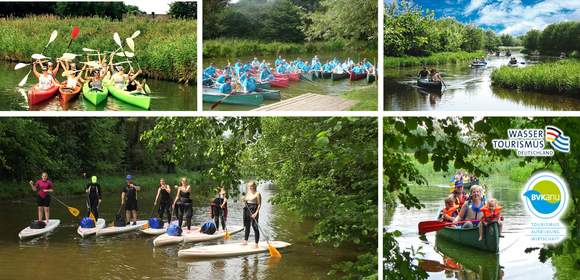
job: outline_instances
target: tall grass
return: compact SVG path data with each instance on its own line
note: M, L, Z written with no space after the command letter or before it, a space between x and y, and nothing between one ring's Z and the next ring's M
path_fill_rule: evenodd
M550 93L563 93L576 95L580 94L580 61L576 60L565 60L521 68L502 67L493 71L491 76L493 84L496 86L513 89L527 90Z
M204 41L203 48L203 54L204 58L237 57L275 55L289 55L319 53L340 52L342 53L350 51L355 52L376 52L376 46L372 48L372 44L365 42L350 43L345 41L311 42L301 44L281 42L265 42L256 40L234 39L219 39L217 40L210 40Z
M348 99L358 102L349 110L354 111L376 111L378 107L378 94L377 96L378 90L377 83L375 80L375 83L371 85L366 86L346 92L342 96Z
M30 62L32 53L40 53L47 42L53 30L57 30L59 34L58 38L48 48L44 54L52 58L58 57L64 52L69 41L72 27L76 25L81 29L78 37L71 45L70 53L83 54L82 48L98 49L110 51L118 48L113 39L113 33L118 32L123 40L132 35L137 30L141 30L141 35L135 39L135 53L146 76L158 79L178 81L185 83L194 83L196 75L196 21L182 20L159 17L155 18L132 16L126 17L122 22L94 17L88 17L60 18L52 16L35 16L24 18L0 18L0 59L4 60L24 62ZM123 42L126 52L129 47ZM120 57L116 61L125 60Z
M485 56L485 52L484 51L468 53L470 52L449 52L435 53L429 56L423 57L410 56L398 57L384 57L384 68L391 68L411 66L433 65L456 64L463 62L468 61Z

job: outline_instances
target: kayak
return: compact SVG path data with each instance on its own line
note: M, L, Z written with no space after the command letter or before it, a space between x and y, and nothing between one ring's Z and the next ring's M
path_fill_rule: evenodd
M83 228L79 226L77 230L77 233L83 238L90 235L96 234L97 230L104 228L106 224L105 221L105 219L99 218L94 228Z
M366 79L368 84L369 84L373 83L376 79L376 78L375 74L370 74L368 75L367 75Z
M125 233L138 230L144 227L148 222L147 220L138 220L135 225L130 224L123 227L117 227L115 226L103 228L96 231L96 236L107 236Z
M220 93L215 89L204 88L203 95L203 102L210 103L214 103L224 99L222 103L227 104L239 105L258 106L262 104L264 99L263 95L259 93L255 92L251 93L235 93L230 95L226 94Z
M333 73L335 72L331 73L331 79L334 81L345 79L349 77L351 75L347 72L341 73Z
M255 248L253 243L249 241L248 245L244 245L241 242L237 243L231 243L199 247L194 247L178 251L178 257L199 258L212 258L227 257L240 256L268 252L268 245L265 241L258 244L258 248ZM285 248L291 246L291 244L283 241L271 241L270 244L277 249Z
M332 75L332 73L330 72L322 72L322 78L325 79L330 79Z
M48 233L54 230L58 227L60 223L60 219L49 219L49 223L43 228L41 229L32 229L28 227L19 232L18 236L21 240L38 236Z
M67 81L63 82L59 88L60 97L60 101L64 104L66 104L71 100L78 96L81 90L81 85L76 84L78 85L72 90L65 90L66 82Z
M355 71L351 71L349 74L349 79L352 81L356 81L360 80L365 79L367 75L366 72L364 73L359 74L354 72Z
M166 223L163 224L165 225L161 228L157 229L148 227L144 229L141 229L141 232L148 235L160 235L165 233L168 227L168 224Z
M107 98L108 92L107 88L103 87L101 91L89 88L89 84L87 81L83 86L83 97L89 101L91 103L96 106L97 106L101 103Z
M289 79L287 78L276 77L275 79L270 81L270 83L272 87L281 88L285 88L289 87Z
M442 238L447 239L454 242L454 243L479 249L485 251L497 253L499 250L499 230L497 222L490 222L484 229L483 241L479 241L479 228L477 227L468 229L449 227L443 228L436 233L437 239Z
M55 95L58 92L59 88L58 86L53 86L46 90L38 90L38 85L35 85L29 89L27 96L28 96L28 101L29 105L33 105L41 103L49 99Z
M442 87L442 83L440 82L431 81L424 79L418 79L417 81L417 85L420 87L433 90L440 91L441 91Z
M470 63L471 67L483 67L487 66L487 62L479 62L475 63L471 63L471 65Z
M151 97L140 93L131 93L119 88L113 84L109 82L107 86L108 91L110 92L112 96L124 102L146 110L149 110L150 107Z
M154 239L153 244L156 247L171 245L177 244L182 242L187 243L194 243L222 239L225 237L225 232L217 232L211 235L199 232L200 227L192 227L192 229L189 233L185 233L180 236L171 236L167 234L160 235L160 236ZM235 234L240 232L245 228L241 226L229 226L228 230L230 234Z
M501 279L500 275L501 271L499 260L499 254L484 252L457 244L451 241L444 239L436 239L435 246L436 250L444 255L446 260L446 265L451 264L450 260L461 265L466 268L479 274L479 279Z

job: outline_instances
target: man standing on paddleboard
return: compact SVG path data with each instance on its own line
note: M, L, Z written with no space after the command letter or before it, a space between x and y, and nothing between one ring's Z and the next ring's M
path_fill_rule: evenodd
M133 184L132 177L131 175L127 175L126 179L127 181L127 186L124 187L121 194L121 204L125 206L126 220L129 224L132 220L132 225L136 225L137 217L138 206L137 201L137 192L140 191L140 187Z
M53 192L53 184L48 178L48 172L43 172L40 179L35 183L31 180L29 183L33 191L37 191L37 201L38 217L38 221L42 221L43 212L45 218L46 224L49 224L50 210L50 204L51 198L49 193Z

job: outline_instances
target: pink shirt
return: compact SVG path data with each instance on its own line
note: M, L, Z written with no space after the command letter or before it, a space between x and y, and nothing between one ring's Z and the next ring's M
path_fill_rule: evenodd
M53 189L53 184L50 180L44 181L41 179L39 179L34 185L37 189L38 196L41 198L45 198L47 195L47 193L42 190L50 189Z

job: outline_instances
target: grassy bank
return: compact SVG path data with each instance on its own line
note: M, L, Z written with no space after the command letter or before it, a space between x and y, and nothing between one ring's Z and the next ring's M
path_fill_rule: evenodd
M421 57L410 56L398 57L384 57L384 67L387 68L400 67L411 66L434 65L455 64L472 60L487 55L482 51L478 52L445 52L432 54L431 56Z
M375 111L379 108L377 107L378 101L378 89L376 81L374 84L357 89L349 91L343 94L342 97L358 102L351 108L351 111Z
M59 35L55 42L50 45L44 54L49 57L58 57L65 51L70 38L70 33L74 25L80 27L80 33L77 39L71 45L70 53L83 54L82 48L100 49L110 51L118 48L113 39L113 33L118 31L123 41L137 30L141 30L141 35L135 39L135 53L146 76L153 78L195 84L196 72L196 22L192 21L162 18L156 18L129 16L121 22L94 17L88 18L60 18L52 16L35 16L24 18L0 18L0 59L5 60L23 62L31 62L30 56L34 53L40 53L47 43L52 31L57 30ZM125 60L120 57L116 61Z
M522 68L502 67L493 71L491 76L493 85L512 89L529 90L550 93L580 94L580 76L577 74L580 73L580 60L567 60L541 64Z
M178 184L181 177L186 177L192 186L203 185L209 189L215 187L208 184L208 182L202 177L200 173L194 172L182 172L184 173L166 174L137 174L133 176L135 184L142 186L144 192L156 190L160 178L165 178L166 182L171 185ZM30 197L35 195L29 186L27 181L18 182L14 181L0 181L1 188L0 189L0 199L12 199ZM84 194L84 186L88 183L88 179L78 178L80 179L68 180L64 181L58 180L53 181L55 188L55 193L61 196ZM102 188L102 192L119 192L121 188L125 185L125 174L117 175L98 175L98 181Z
M295 55L319 53L352 53L353 59L356 54L363 53L377 53L377 46L373 46L366 42L349 43L345 41L325 42L310 42L302 44L281 42L266 42L254 40L230 39L221 39L217 40L205 40L203 46L203 54L204 58L237 57L283 55Z

